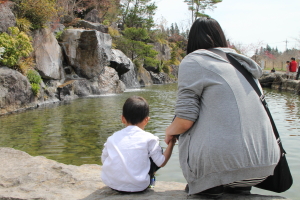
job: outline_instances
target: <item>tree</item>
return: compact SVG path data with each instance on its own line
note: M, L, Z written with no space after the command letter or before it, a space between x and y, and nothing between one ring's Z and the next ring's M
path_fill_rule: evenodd
M154 50L152 45L149 45L144 42L145 41L150 38L149 37L148 32L147 30L143 28L138 28L133 27L129 28L125 28L123 32L124 36L119 38L120 39L116 42L117 44L117 48L119 49L133 61L142 61L145 65L150 66L156 66L157 62L158 61L154 58L157 54L158 53Z
M179 35L180 33L177 23L175 23L175 25L174 29L175 33Z
M198 17L203 17L201 16L209 17L209 16L205 14L205 10L209 9L212 10L215 8L215 4L222 2L222 0L184 0L184 2L185 2L189 5L189 9L192 13L192 22L194 22L197 18Z
M173 23L172 22L170 29L170 34L173 35L175 34L175 31Z
M150 1L152 0L124 0L122 1L121 2L121 6L122 22L124 26L130 28L130 27L141 28L145 28L149 30L155 25L154 23L153 16L155 15L155 11L157 7L155 4Z

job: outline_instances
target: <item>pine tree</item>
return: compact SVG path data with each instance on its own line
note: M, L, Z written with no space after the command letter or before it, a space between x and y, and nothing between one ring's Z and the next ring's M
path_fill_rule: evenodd
M123 0L121 6L121 10L123 25L129 28L131 27L140 28L145 28L149 30L155 25L154 23L153 16L155 15L155 11L157 8L157 6L149 0Z
M174 26L175 31L176 32L174 33L179 35L180 33L177 23L175 23L175 28Z
M175 29L173 24L172 22L170 29L171 36L172 35L176 34L175 33Z
M222 2L222 0L184 0L184 2L185 2L189 5L189 9L192 13L192 22L194 22L197 18L198 17L203 17L201 16L209 17L206 13L205 15L205 10L209 9L212 10L215 8L215 4Z

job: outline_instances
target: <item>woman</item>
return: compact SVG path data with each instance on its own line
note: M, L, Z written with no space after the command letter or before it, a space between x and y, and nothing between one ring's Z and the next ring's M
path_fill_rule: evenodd
M253 76L259 86L257 79L262 75L262 70L254 61L247 57L237 53L233 50L228 48L224 34L218 22L211 18L200 18L195 21L190 30L186 56L181 63L179 68L178 93L175 109L176 118L166 130L165 142L168 144L175 135L179 135L179 157L182 170L188 184L188 194L222 195L224 188L232 188L231 192L242 192L249 193L252 186L264 180L267 176L272 175L279 158L280 151L274 135L269 118L256 92L242 74L225 59L209 50L213 48L221 50L241 63Z

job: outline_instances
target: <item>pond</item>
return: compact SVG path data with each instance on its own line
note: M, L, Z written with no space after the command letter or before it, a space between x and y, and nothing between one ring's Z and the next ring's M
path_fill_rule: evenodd
M136 95L142 96L147 99L150 106L150 121L145 130L154 134L160 138L162 147L165 148L164 137L164 132L166 128L172 120L174 115L174 106L176 98L176 84L171 84L167 85L156 85L134 90L127 90L124 94L101 96L94 96L75 100L67 104L60 106L53 105L48 107L0 117L0 147L10 147L24 151L34 156L41 155L59 162L67 164L79 165L86 164L101 164L100 157L103 146L107 138L116 131L124 127L120 120L122 106L126 99L131 96ZM287 157L294 179L294 184L290 190L279 195L292 199L299 199L300 197L296 188L300 188L300 161L299 157L300 149L300 100L299 96L289 93L274 91L268 89L264 89L267 101L276 124L281 136L284 147L287 152ZM186 182L181 172L178 159L178 149L176 145L169 163L157 172L157 181L167 181ZM254 188L251 193L278 195L278 194Z

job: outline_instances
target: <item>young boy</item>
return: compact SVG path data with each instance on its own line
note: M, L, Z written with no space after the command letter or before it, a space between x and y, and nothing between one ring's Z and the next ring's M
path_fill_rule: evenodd
M165 166L171 155L176 139L175 139L169 144L164 153L162 153L162 149L159 144L159 138L150 133L143 131L150 118L149 115L149 106L145 99L137 96L129 97L123 106L122 121L127 127L115 133L109 137L104 145L104 147L101 158L103 163L101 177L103 182L112 189L122 192L138 192L143 191L149 187L150 183L150 178L154 177L154 173L161 167Z

